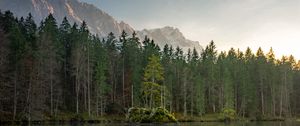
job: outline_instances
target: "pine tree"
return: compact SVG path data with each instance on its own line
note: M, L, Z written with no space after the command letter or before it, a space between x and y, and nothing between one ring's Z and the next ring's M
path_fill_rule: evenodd
M24 74L25 72L26 78L25 76L27 84L28 85L26 95L27 93L26 101L27 107L26 105L27 110L26 115L29 121L30 119L31 121L31 111L34 105L32 105L32 102L35 100L31 97L33 97L33 89L35 89L36 85L37 85L35 75L36 77L37 70L37 66L36 68L37 62L36 63L37 55L37 26L34 21L32 16L29 12L29 15L26 17L25 21L21 27L23 27L23 34L25 34L26 44L25 43L26 50L24 54L25 56L25 66L26 68Z
M71 26L69 23L69 22L65 16L59 28L59 40L63 45L63 50L62 54L63 62L63 75L64 73L63 82L64 80L63 87L63 95L65 107L71 111L73 109L71 109L73 104L72 103L72 99L69 98L72 97L72 92L71 92L67 89L72 89L71 72Z
M99 107L100 109L100 115L102 116L104 115L105 107L107 103L107 95L111 90L111 86L106 83L106 76L108 64L108 59L105 48L103 47L103 43L102 43L96 38L94 38L94 51L95 51L94 55L95 59L94 72L94 76L96 91L96 109L97 117L99 114Z
M129 79L131 78L131 86L131 95L128 96L131 96L131 106L134 106L134 104L138 104L139 98L140 91L138 90L141 88L142 78L142 74L143 70L142 66L142 62L140 59L141 55L141 46L139 40L136 36L136 35L135 31L132 35L132 37L128 39L127 49L128 50L127 52L128 56L126 62L128 65L128 70L131 76ZM128 98L127 100L129 100Z
M56 21L52 14L50 14L41 25L39 29L39 42L37 46L38 46L38 62L39 66L38 71L39 71L38 75L40 79L38 83L48 85L44 89L47 94L47 98L43 97L40 98L41 102L45 102L49 104L46 106L48 106L50 110L45 110L49 112L51 116L55 116L57 114L57 110L60 103L59 104L61 93L61 89L59 84L61 83L61 79L60 79L62 74L60 70L62 64L61 57L63 46L58 40L58 29Z
M225 68L224 75L224 96L225 104L224 108L227 109L233 109L234 107L234 102L235 104L234 97L234 90L233 83L232 79L231 74L228 69Z
M260 109L261 115L265 115L265 96L264 92L266 83L265 81L266 79L266 74L265 67L266 59L264 54L261 48L259 48L256 54L256 63L257 67L256 68L258 76L256 81L259 85L258 84L259 88L259 94L260 102L259 100L260 105Z
M79 39L79 34L78 25L75 23L74 23L71 29L70 37L70 41L73 43L70 43L70 49L71 47L70 54L70 65L71 69L70 74L71 74L72 82L73 82L75 86L74 87L74 91L75 92L71 93L75 95L75 98L73 104L75 104L75 108L76 114L79 114L79 101L80 103L79 95L79 91L81 84L80 86L81 76L81 54L83 54L81 47L82 47L80 42Z
M270 113L274 116L276 116L276 98L277 100L276 94L279 94L278 90L278 86L276 82L277 78L277 77L276 73L277 75L275 60L275 56L274 52L272 48L270 48L270 51L266 54L267 62L267 71L268 75L267 73L268 78L267 82L270 92L271 95L270 95L268 99L271 99L269 103L269 105L271 109L270 108Z
M143 95L145 102L145 106L152 108L152 107L156 107L161 104L157 103L160 101L161 91L161 85L159 85L164 79L163 75L164 73L163 67L161 66L159 57L152 55L153 56L149 57L149 62L145 69L144 74L144 80L142 89Z
M17 110L19 98L18 94L21 94L21 92L22 91L18 90L20 85L20 87L23 85L21 85L24 81L24 79L22 83L21 77L22 79L21 71L23 71L24 66L23 62L24 64L23 58L24 60L25 46L25 39L22 34L20 29L19 26L16 21L13 21L9 30L9 35L8 37L11 42L10 43L10 47L11 53L9 57L12 59L10 59L10 63L13 73L13 96L13 120L15 120L17 115Z
M201 63L203 67L202 72L202 76L206 79L204 80L205 84L206 100L207 107L206 109L213 112L216 112L216 98L215 93L216 95L215 84L215 63L217 58L217 54L216 47L213 41L211 41L209 45L205 48L204 52L202 52L201 56L202 60Z
M108 63L109 64L110 64L108 68L109 80L109 84L110 84L112 88L111 97L111 102L114 103L115 103L116 96L117 80L117 62L119 59L118 51L117 46L117 41L113 33L109 33L105 42L105 48L106 48L108 53L107 54L109 58Z

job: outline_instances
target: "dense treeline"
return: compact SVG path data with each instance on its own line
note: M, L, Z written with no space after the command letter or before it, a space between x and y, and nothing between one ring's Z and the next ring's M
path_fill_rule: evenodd
M164 107L173 112L181 113L185 116L197 116L209 113L220 113L224 108L234 109L238 115L245 117L261 117L265 116L280 117L288 117L295 116L300 113L300 104L299 100L300 94L300 62L296 62L293 56L284 56L280 59L276 59L272 49L265 54L260 47L254 55L250 47L244 52L232 48L227 52L217 52L213 41L199 54L194 48L185 53L178 47L177 48L167 45L161 50L153 41L146 37L141 41L135 34L129 35L124 32L119 37L111 33L106 37L102 39L90 33L85 22L79 25L75 23L71 25L66 18L59 25L51 14L38 25L33 21L33 17L29 14L26 18L15 18L11 12L7 11L0 14L0 120L27 120L56 118L64 114L85 115L92 117L108 114L123 114L124 110L133 106L150 107Z

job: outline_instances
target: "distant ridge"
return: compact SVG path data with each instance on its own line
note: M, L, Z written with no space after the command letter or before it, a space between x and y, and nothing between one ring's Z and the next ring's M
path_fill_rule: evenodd
M118 38L124 29L129 35L133 33L134 29L130 25L125 22L121 21L121 22L116 21L113 17L108 14L95 6L91 4L84 3L77 0L0 0L0 7L1 11L8 10L12 11L17 17L26 16L30 13L33 15L37 24L46 17L49 13L53 14L59 24L61 23L62 19L66 16L71 23L80 23L84 20L88 24L89 30L93 33L97 34L101 37L104 37L108 35L108 33L113 32ZM153 39L161 48L166 44L174 46L180 46L185 51L189 48L193 49L195 47L200 52L202 48L198 42L192 41L185 38L179 30L179 29L167 26L163 28L157 29L137 31L138 35L142 40L146 35Z
M169 26L165 26L167 27L152 29L148 30L146 29L137 32L138 36L141 38L148 36L148 37L160 42L156 44L158 44L162 49L165 44L172 45L174 49L178 46L182 48L184 52L187 52L190 47L191 51L195 48L198 52L201 52L203 48L200 45L198 41L194 41L186 39L183 35L178 28L171 27Z

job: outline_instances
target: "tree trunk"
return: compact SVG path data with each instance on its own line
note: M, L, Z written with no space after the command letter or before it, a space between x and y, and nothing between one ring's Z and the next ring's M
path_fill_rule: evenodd
M53 74L52 64L51 63L50 72L50 95L51 99L50 100L51 104L50 102L51 106L50 104L51 108L50 107L51 111L50 109L51 113L51 117L53 114L53 76L52 78Z
M279 117L282 117L283 103L283 95L282 97L283 93L282 89L283 90L281 87L280 96L280 108Z
M263 81L261 77L260 81L261 85L260 84L261 88L260 90L261 102L261 110L263 116L264 114L264 94L263 90L264 92L263 88L263 84L264 86Z
M113 78L113 81L112 79L113 82L112 81L113 84L113 103L115 103L116 95L116 87L117 89L116 84L117 81L116 80L116 76L115 67L114 69L115 65L112 66L114 66L113 69L113 76L112 74Z
M61 97L57 97L56 99L54 113L54 117L57 117L58 109L60 98Z
M87 109L87 83L83 83L83 86L84 90L83 88L84 94L84 111L88 110ZM86 81L86 76L84 73L85 78L84 78ZM85 80L84 82L86 82Z
M27 118L29 123L31 120L31 87L32 83L31 85L32 81L32 75L30 75L29 85L27 94L27 98L28 110L28 116L27 114L28 117Z
M152 89L153 91L152 86L151 84L150 92L150 96L149 105L151 109L152 107Z
M191 93L191 110L190 108L191 112L191 117L193 117L194 111L193 110L194 104L194 100L193 87L190 89L192 90Z
M110 84L112 85L111 98L111 103L114 103L115 94L115 90L113 89L115 89L114 78L114 61L113 60L109 63L111 64L110 67Z
M133 88L134 85L132 83L131 88L131 107L135 106L134 105L134 95L133 90L134 86Z
M102 95L101 94L101 98L100 102L101 106L100 115L103 116L104 108L104 102L103 104L104 100L104 99Z
M153 88L151 84L150 93L150 108L152 108L153 98L152 100L153 94L152 95ZM155 83L155 81L154 77L152 77L152 83ZM152 75L153 75L153 71L152 70Z
M123 66L122 73L122 102L124 108L125 106L125 74L124 61L124 56L123 59L123 64L122 68Z
M285 92L284 96L285 94L285 116L291 116L290 107L290 100L288 88L288 83L287 78L288 74L287 76L287 71L285 71L285 87L284 88Z
M186 91L186 78L184 78L183 87L184 103L183 106L184 104L183 108L184 106L184 117L188 116L187 115L187 103L186 99L187 101L186 94L187 94Z
M88 81L87 79L88 83L87 85L88 95L88 114L90 118L91 114L90 103L90 63L89 50L89 46L88 48L88 69L87 67L88 71Z
M160 106L164 108L163 103L163 88L162 90L163 86L159 87L161 88L160 91L161 89L160 94Z
M261 105L262 109L261 107L262 115L264 115L264 94L262 90L261 93Z
M99 91L97 89L96 98L96 115L98 118L99 114Z
M165 95L166 86L164 86L163 89L163 106L164 110L166 106L166 93Z
M75 83L76 93L76 114L79 114L79 74L78 65L76 68L76 83L75 81L76 85Z
M173 86L171 82L170 88L171 97L170 100L171 98L170 103L169 109L171 113L172 112L173 102ZM172 82L174 81L170 81Z
M17 119L16 118L17 104L17 65L16 65L14 82L14 97L13 112L13 120Z
M275 118L276 114L276 101L275 94L275 90L272 86L271 88L271 92L272 102L272 114Z

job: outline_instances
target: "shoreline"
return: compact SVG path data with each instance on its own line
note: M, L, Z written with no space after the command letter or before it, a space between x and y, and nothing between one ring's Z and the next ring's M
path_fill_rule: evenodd
M112 118L93 119L75 120L69 119L71 120L35 120L29 121L25 120L13 121L0 121L0 124L8 125L12 125L17 124L15 125L32 124L52 124L50 125L56 124L60 124L58 125L65 124L101 124L108 123L106 124L113 123L126 123L130 124L130 122L126 121L126 120L125 116L124 118L120 118L116 119L117 118L111 119ZM258 120L246 118L242 119L239 119L231 121L229 122L276 122L274 121L282 122L287 121L300 122L298 118L280 118L282 119L274 118L262 119ZM179 118L178 121L179 123L184 122L223 122L225 123L227 121L223 121L217 118L211 119L205 119L200 117L196 117L194 118L184 118L186 119Z

